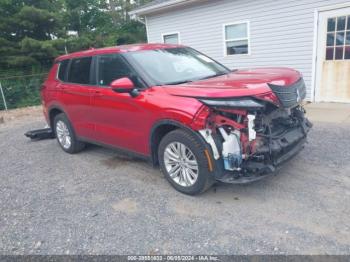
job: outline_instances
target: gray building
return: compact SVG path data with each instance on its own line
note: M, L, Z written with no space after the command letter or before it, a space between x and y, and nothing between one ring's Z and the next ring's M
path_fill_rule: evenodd
M292 67L302 72L308 87L307 98L312 101L350 102L350 1L340 0L208 0L156 0L131 12L135 17L143 18L146 23L148 43L177 43L190 46L210 56L231 68L278 67Z

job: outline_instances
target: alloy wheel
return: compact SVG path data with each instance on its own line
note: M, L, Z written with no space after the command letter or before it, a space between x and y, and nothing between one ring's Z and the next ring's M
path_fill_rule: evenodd
M169 175L173 181L182 186L187 187L193 186L197 180L199 172L199 167L195 156L189 148L183 144L179 142L172 142L165 148L164 155L164 161L165 167Z
M56 132L58 140L62 147L66 149L69 149L71 145L72 141L71 137L70 132L67 126L63 121L59 120L56 124Z

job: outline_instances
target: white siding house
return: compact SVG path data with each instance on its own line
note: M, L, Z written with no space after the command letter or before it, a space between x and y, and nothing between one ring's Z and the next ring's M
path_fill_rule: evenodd
M197 0L157 0L131 12L135 16L144 18L146 22L148 42L156 42L179 43L190 46L212 57L230 68L246 68L278 66L295 68L303 73L308 89L307 96L308 100L317 101L350 102L350 1L339 0Z

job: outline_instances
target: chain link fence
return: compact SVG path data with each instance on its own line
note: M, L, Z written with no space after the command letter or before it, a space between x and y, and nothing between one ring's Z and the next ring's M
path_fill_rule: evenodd
M37 105L41 104L40 92L40 88L45 79L47 75L47 71L43 73L29 74L24 75L20 75L4 76L0 77L0 110L8 110L23 107Z

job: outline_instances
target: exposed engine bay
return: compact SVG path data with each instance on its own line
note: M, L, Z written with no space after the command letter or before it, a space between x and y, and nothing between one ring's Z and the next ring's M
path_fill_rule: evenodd
M305 97L300 97L298 86L295 88L284 87L285 92L275 93L281 103L279 105L266 101L250 97L239 99L201 99L200 101L209 108L209 111L205 129L198 131L211 147L214 158L218 164L222 169L218 173L216 178L224 182L235 183L242 183L257 180L274 171L282 163L290 159L300 151L306 141L307 134L312 126L311 122L305 117L305 111L300 102ZM284 98L289 101L287 107L284 106Z

